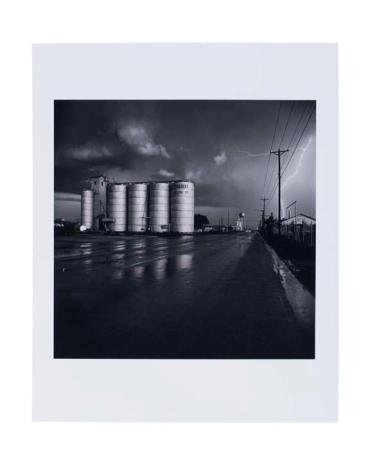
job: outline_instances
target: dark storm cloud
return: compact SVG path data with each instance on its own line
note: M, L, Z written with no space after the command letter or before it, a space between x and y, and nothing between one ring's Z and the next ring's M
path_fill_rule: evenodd
M115 128L116 134L123 145L130 148L138 155L145 157L158 156L162 156L167 159L171 157L165 147L161 144L155 142L155 132L152 125L148 121L144 120L129 118L131 119L117 121Z
M280 102L275 101L55 101L55 192L78 194L85 185L85 179L101 172L116 181L163 180L178 178L192 179L196 185L196 206L209 211L212 221L228 207L245 210L250 218L257 219L261 195L269 197L268 211L276 211L276 158L268 156L275 131L274 149L280 147L293 149L303 129L305 120L314 106L313 102L281 102L279 122L276 126ZM313 114L294 155L283 177L282 198L284 207L292 200L298 200L301 211L310 214L315 214L315 114ZM269 166L267 179L271 181L264 190L267 162ZM288 158L288 154L283 160L283 167Z

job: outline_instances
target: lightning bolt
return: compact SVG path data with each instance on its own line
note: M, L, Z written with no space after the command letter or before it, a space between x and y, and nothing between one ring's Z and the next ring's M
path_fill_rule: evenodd
M260 157L269 155L270 154L266 152L260 153L252 153L248 151L244 150L231 150L234 151L232 152L245 154L249 157L253 157L252 158L256 157Z
M299 173L302 162L305 154L312 142L313 137L311 136L310 136L305 146L303 146L299 148L297 148L298 154L299 152L298 160L296 163L294 170L286 177L284 179L282 183L282 209L284 215L285 209L285 203L283 197L283 193L287 186L289 182L290 181Z

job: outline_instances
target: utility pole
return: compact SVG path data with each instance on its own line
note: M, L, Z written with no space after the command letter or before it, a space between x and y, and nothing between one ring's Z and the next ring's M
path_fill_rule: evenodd
M265 216L265 204L267 200L268 202L268 198L262 198L259 200L263 201L262 218L262 232L264 232Z
M283 150L282 151L280 148L276 151L270 151L270 154L273 154L278 156L278 225L279 237L281 234L281 156L285 153L289 151L289 149Z
M261 210L255 209L255 211L261 212L261 226L262 232L263 234L263 230L264 224L263 225L264 216L264 211L262 208Z

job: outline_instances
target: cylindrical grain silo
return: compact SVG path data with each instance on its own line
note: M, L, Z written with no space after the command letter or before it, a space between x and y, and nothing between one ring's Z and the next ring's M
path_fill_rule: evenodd
M112 183L108 185L108 196L107 203L108 217L113 220L109 224L110 231L115 232L125 232L127 229L127 210L126 203L127 199L126 195L127 187L125 184Z
M127 228L129 232L145 232L147 229L147 195L148 185L145 183L134 183L129 185L128 186L127 220Z
M170 210L171 216L171 232L178 233L194 233L194 183L187 181L176 181L171 183L171 206Z
M169 182L154 182L150 184L149 199L149 228L151 232L160 233L164 232L169 231L169 214L170 192Z
M84 190L82 191L81 200L81 225L85 226L87 230L88 229L91 229L93 225L93 219L94 199L94 195L92 190Z

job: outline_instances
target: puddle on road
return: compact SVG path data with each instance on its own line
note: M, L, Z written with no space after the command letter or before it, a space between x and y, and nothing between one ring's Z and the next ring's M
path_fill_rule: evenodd
M110 259L112 262L117 261L119 261L125 258L125 254L123 253L119 253L121 254L115 254L110 257Z
M124 269L122 268L115 268L112 273L112 275L113 279L119 281L123 279L124 277Z
M112 249L111 253L112 252L122 251L127 249L127 246L124 244L119 244L115 243L112 245Z
M145 271L145 266L141 265L136 265L138 266L132 267L131 271L134 278L142 279L144 275Z
M88 256L92 254L92 249L83 249L81 253L82 256Z
M162 280L166 277L167 273L167 258L163 258L153 262L152 266L152 271L154 279L158 280Z
M82 261L85 267L90 268L91 268L93 260L92 262L92 259L85 259Z
M115 263L113 273L114 280L123 280L125 277L143 280L141 279L160 281L177 272L182 271L190 271L193 267L193 255L188 253L189 254L183 254L172 256L160 257L154 260L147 262L143 261L128 267L120 266Z
M193 259L193 255L191 254L181 254L175 257L175 266L176 270L190 270L192 267Z

